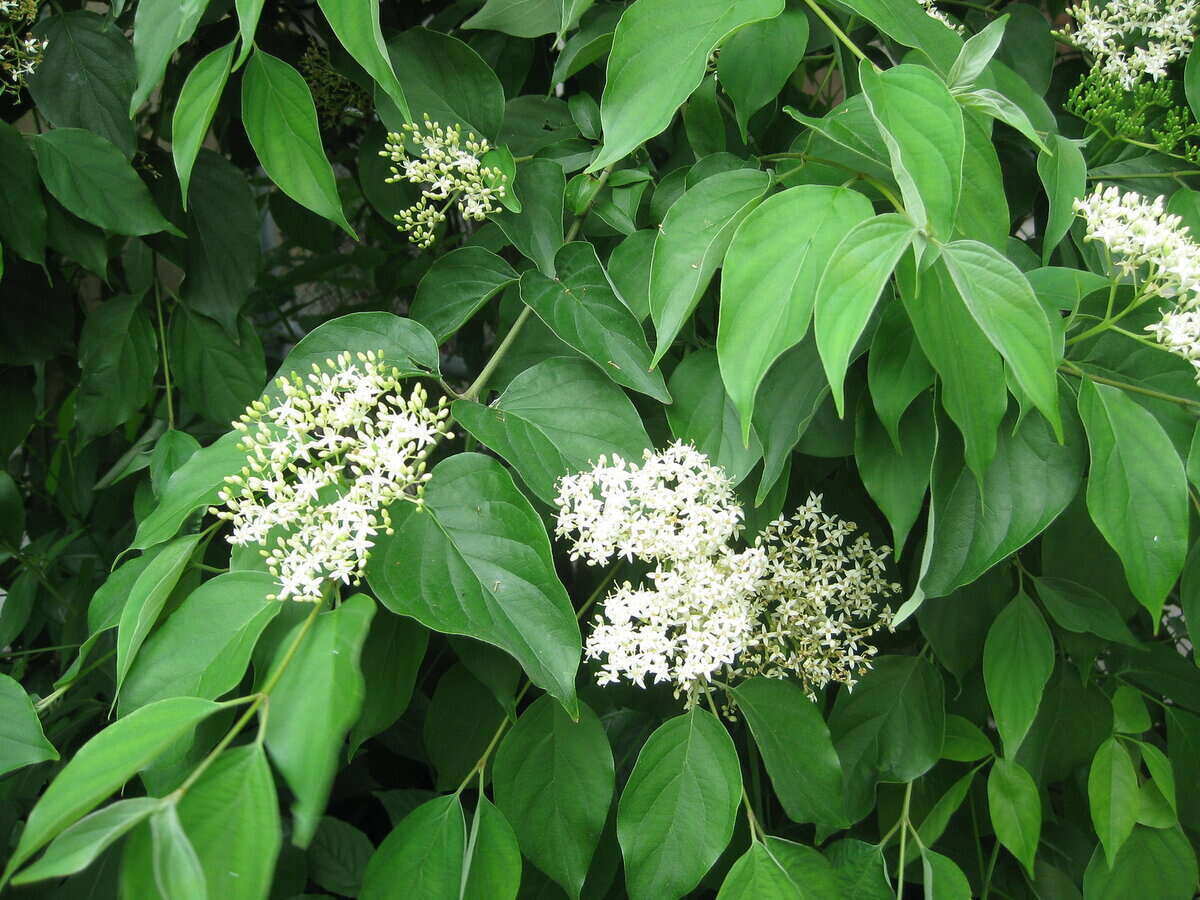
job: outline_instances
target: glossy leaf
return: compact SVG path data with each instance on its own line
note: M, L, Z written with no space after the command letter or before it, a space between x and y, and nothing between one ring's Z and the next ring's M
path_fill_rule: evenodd
M521 212L506 211L493 215L493 219L516 248L527 258L534 262L540 272L551 278L555 277L556 256L563 247L564 236L563 225L564 196L566 185L564 173L561 167L549 160L534 159L522 165L518 171L516 190L523 199Z
M503 289L517 280L519 276L504 259L481 247L468 246L456 249L437 259L421 279L409 313L411 317L429 330L439 344L449 338L489 300Z
M1008 759L996 759L989 774L987 787L989 812L997 838L1024 866L1027 872L1032 873L1041 831L1042 817L1041 803L1037 788L1029 774L1017 763Z
M384 605L394 612L411 616L436 631L466 635L501 647L517 659L535 684L542 686L570 708L575 703L574 682L580 654L580 636L570 602L555 573L545 528L502 465L482 455L463 453L437 464L425 495L425 510L419 513L409 503L391 511L396 534L379 540L368 565L368 579Z
M58 835L39 860L13 878L13 885L22 885L44 880L72 875L90 866L108 847L161 808L163 801L152 797L141 797L117 801L84 817Z
M929 485L937 435L934 428L931 398L926 396L917 401L905 415L900 433L902 452L897 453L895 446L870 408L866 396L860 400L855 429L855 460L863 485L884 514L892 530L894 548L898 558L909 533L920 514ZM940 524L940 518L935 517L935 523Z
M26 766L59 758L58 753L45 736L34 705L23 687L8 674L0 674L0 774L4 774Z
M801 900L807 896L771 852L765 844L754 841L746 852L732 866L726 876L717 895L718 900Z
M1127 750L1116 737L1111 737L1102 744L1093 758L1088 777L1088 794L1092 823L1101 841L1108 864L1111 869L1122 846L1132 833L1137 820L1139 805L1137 773Z
M1068 232L1075 217L1073 206L1075 200L1082 198L1086 190L1086 162L1077 142L1060 135L1052 135L1048 138L1051 154L1044 151L1038 154L1037 171L1049 201L1049 214L1043 234L1042 261L1047 264L1051 254Z
M517 837L505 816L484 795L478 798L475 815L477 822L473 824L474 843L468 847L469 865L465 874L461 895L464 900L516 900L520 887L522 872L522 859Z
M337 38L354 59L384 90L406 120L412 120L404 92L393 68L381 31L379 0L318 0L321 10Z
M230 72L235 44L232 42L211 52L196 64L183 85L172 120L172 153L181 188L181 195L186 210L192 167L207 133Z
M137 86L129 105L130 118L141 108L161 81L169 61L177 49L190 39L208 5L207 0L139 0L134 21L133 46L137 72Z
M417 808L401 821L378 847L368 863L363 880L360 900L402 900L414 896L437 897L454 897L459 895L466 835L462 810L457 795L448 795L431 800Z
M436 341L420 323L385 312L358 312L338 317L326 322L309 332L288 354L277 373L277 378L293 372L307 376L313 364L322 365L344 351L352 354L372 352L382 355L386 363L399 370L402 376L438 374L439 356Z

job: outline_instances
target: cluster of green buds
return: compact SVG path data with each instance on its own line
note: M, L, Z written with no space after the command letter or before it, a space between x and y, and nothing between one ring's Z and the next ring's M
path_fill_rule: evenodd
M449 209L453 206L466 221L481 221L499 209L495 202L506 195L506 177L498 168L482 165L482 157L492 149L486 140L469 131L464 141L460 126L445 127L425 116L422 124L405 123L402 133L390 132L380 155L390 160L392 175L386 179L387 183L407 182L423 186L419 202L395 215L398 229L409 234L410 240L424 249L435 241L437 226L445 220Z
M37 16L37 0L0 0L0 98L6 93L18 94L41 63L47 42L26 32L24 27Z
M317 111L319 123L323 130L337 127L349 111L361 113L370 107L370 98L366 91L336 70L332 65L328 51L311 40L299 62L299 69L311 91Z
M1127 89L1117 78L1097 68L1093 70L1070 90L1065 106L1069 112L1099 128L1112 138L1130 140L1152 145L1161 152L1175 155L1200 164L1200 125L1191 113L1178 82L1172 80L1142 81Z

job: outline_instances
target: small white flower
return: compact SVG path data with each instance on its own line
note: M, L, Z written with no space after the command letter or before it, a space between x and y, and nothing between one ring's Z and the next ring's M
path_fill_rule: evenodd
M1196 0L1111 0L1100 5L1085 1L1066 10L1077 22L1071 37L1078 46L1092 56L1096 67L1119 80L1129 90L1145 77L1157 80L1165 75L1170 64L1187 57L1193 42L1193 21L1199 8Z
M358 354L357 363L345 352L303 378L297 374L277 380L280 397L255 401L234 426L245 434L240 446L248 455L242 473L229 477L221 496L224 506L211 511L234 524L228 542L237 545L266 545L270 535L277 535L274 546L264 550L269 571L280 581L277 598L320 602L324 585L333 582L357 584L378 534L391 531L386 505L401 499L421 504L427 455L447 431L449 413L444 398L432 409L419 383L407 397L402 396L398 370L385 366L379 353Z

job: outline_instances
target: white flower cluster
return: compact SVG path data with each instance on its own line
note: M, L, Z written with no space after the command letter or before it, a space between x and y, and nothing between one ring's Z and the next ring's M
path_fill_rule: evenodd
M1128 90L1147 76L1156 81L1165 75L1170 64L1187 56L1194 40L1193 23L1198 7L1196 0L1115 0L1100 4L1085 1L1066 10L1077 21L1071 37L1077 46L1093 56L1096 68L1114 77Z
M834 680L852 685L875 651L864 640L888 622L887 608L878 617L875 599L898 591L882 577L888 548L874 549L865 535L847 546L855 526L821 512L820 496L811 496L794 518L775 521L750 548L738 552L731 544L741 533L743 515L727 476L694 447L677 442L661 452L646 451L641 465L603 457L591 470L559 480L557 535L572 541L572 558L603 565L616 557L655 563L643 586L625 582L608 594L586 645L586 657L600 661L599 682L672 683L691 706L715 677L798 676L811 693Z
M955 31L961 34L965 33L965 27L949 17L937 7L934 0L917 0L926 15L940 22Z
M221 496L224 507L210 510L234 525L228 542L237 545L263 545L269 571L281 582L277 598L319 602L326 582L358 583L377 534L392 532L386 505L399 499L421 504L427 456L447 432L449 411L443 398L431 409L424 388L418 384L407 397L402 396L399 371L385 364L381 354L342 354L305 377L278 378L279 396L255 401L234 426L245 435L239 445L249 456L239 475L227 477Z
M0 98L6 93L16 94L23 88L40 64L48 44L46 40L37 38L30 34L21 34L23 24L35 18L38 11L37 0L0 0Z
M446 212L453 203L465 220L480 221L500 208L493 202L505 195L505 176L498 168L482 166L481 159L491 148L487 140L468 133L464 144L459 126L443 127L425 115L423 125L405 123L402 133L391 132L380 155L392 161L391 174L386 183L405 181L423 186L421 198L416 204L394 215L399 229L409 233L410 240L426 248L434 241L436 226L446 219ZM410 157L406 145L416 145L419 154Z
M1121 193L1117 187L1097 187L1092 194L1075 202L1075 210L1085 219L1087 239L1103 242L1121 275L1138 279L1139 296L1172 299L1175 305L1160 320L1147 328L1164 348L1192 362L1200 379L1200 249L1179 217L1165 212L1163 196L1149 202L1135 192Z

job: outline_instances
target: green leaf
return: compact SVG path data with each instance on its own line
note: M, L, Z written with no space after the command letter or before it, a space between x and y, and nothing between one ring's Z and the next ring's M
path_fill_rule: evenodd
M118 694L143 643L156 623L168 597L179 581L201 538L200 533L177 538L165 547L150 562L135 581L123 606L118 626L116 654L117 658L117 674L116 681Z
M717 61L717 78L733 103L740 134L746 140L748 122L755 113L776 98L804 57L809 37L809 20L801 9L786 9L775 18L752 23L725 40Z
M870 63L861 63L859 74L870 111L887 146L893 172L900 187L905 208L914 221L926 228L933 237L945 240L952 235L960 196L965 140L962 110L942 81L931 70L914 65L903 64L878 73Z
M17 681L5 674L0 674L0 748L0 776L22 767L59 758L59 754L45 736L39 719L32 702L25 690Z
M626 395L585 359L551 358L519 373L495 402L488 406L465 400L456 400L452 407L453 418L485 446L498 453L518 471L533 493L546 503L553 504L557 480L564 474L581 470L604 454L636 461L651 443L635 408Z
M418 807L401 821L378 847L366 866L360 900L405 900L412 897L449 898L459 896L466 837L466 830L458 795L450 794L429 801Z
M235 44L232 42L211 52L193 67L182 88L172 117L172 155L179 180L184 209L187 208L188 190L193 164L207 133L230 72Z
M517 837L507 818L482 794L477 802L473 832L473 842L467 849L468 867L462 889L462 900L515 900L519 892L522 872L522 859Z
M57 251L67 259L74 261L103 280L108 278L108 251L104 232L69 213L53 197L43 196L46 215L46 242L48 247Z
M926 814L918 830L918 835L922 844L930 847L941 838L954 814L961 806L973 782L976 769L972 769L951 785Z
M994 751L991 742L977 726L963 717L951 714L947 716L945 740L942 752L943 758L961 762L972 762L990 754Z
M109 433L135 415L152 398L158 366L158 344L153 325L142 306L140 297L126 296L111 298L95 308L85 319L79 346L80 383L76 397L76 420L85 439Z
M743 441L748 441L756 391L769 368L783 353L801 341L807 332L819 280L829 256L852 228L872 216L872 205L862 194L851 190L820 185L801 185L770 197L745 217L734 235L726 254L721 283L721 301L717 348L724 383L741 416ZM749 35L759 24L740 33ZM784 20L780 17L761 26Z
M474 767L489 745L504 720L504 711L494 698L465 666L457 665L447 670L438 681L426 713L422 731L425 756L436 773L435 788L440 791L453 790L471 775Z
M65 877L81 871L89 866L111 845L163 806L163 800L151 797L140 797L116 802L84 817L57 836L39 860L13 878L13 885L23 885L42 880Z
M550 277L532 269L521 275L521 298L558 337L587 357L614 382L667 403L671 400L660 371L651 371L653 363L641 324L617 296L590 242L573 242L563 246L554 259L555 277Z
M718 900L803 900L807 895L775 857L765 844L753 840L750 847L730 868L717 895Z
M610 278L620 297L641 322L649 315L649 283L652 255L657 232L651 229L642 229L627 237L614 248L608 259L607 269Z
M992 248L976 241L956 241L944 246L942 258L961 297L976 322L1008 364L1018 383L1033 403L1051 423L1057 436L1062 439L1062 424L1058 406L1057 354L1053 345L1049 320L1027 280L1014 264Z
M653 251L649 289L649 306L657 337L657 348L650 365L656 366L696 307L715 271L720 265L739 225L762 200L771 182L767 173L751 169L737 169L713 175L688 190L672 205L660 227Z
M1121 614L1109 599L1086 585L1056 577L1034 578L1038 595L1047 611L1059 627L1075 633L1092 633L1106 640L1139 648L1141 644L1128 628Z
M380 26L380 0L319 0L319 6L337 38L354 59L386 93L407 122L413 119L402 88L391 63Z
M315 105L308 87L301 75L287 63L257 48L248 62L242 81L242 119L247 136L268 176L286 194L300 204L338 225L353 239L357 239L343 212L333 171L322 147Z
M36 160L29 146L19 132L5 121L0 124L0 176L6 188L0 194L0 242L21 257L39 265L44 262L47 239L47 214L42 195Z
M1002 15L988 24L979 32L966 40L948 74L946 79L951 91L965 90L971 87L995 54L1000 45L1009 17Z
M236 431L230 431L212 444L196 452L177 470L172 474L155 507L139 524L130 550L145 550L174 536L187 518L196 510L217 502L221 489L225 487L225 477L239 471L246 462L246 453L236 447L242 435Z
M424 114L444 126L460 125L464 133L471 131L496 143L504 115L504 91L499 79L489 66L471 47L451 35L423 28L412 28L389 39L387 51L410 108L419 120ZM397 131L408 118L387 99L376 94L381 119L390 130Z
M550 697L542 697L524 711L497 751L493 773L496 802L515 829L523 853L573 898L579 897L608 815L614 788L614 766L612 752L599 719L586 705L580 704L578 721L574 721Z
M466 635L502 648L518 660L534 683L544 688L570 708L575 704L574 683L580 652L579 631L568 596L555 574L549 541L542 522L501 464L480 454L462 453L444 460L434 468L425 495L425 509L419 512L407 502L392 510L395 535L380 538L368 565L368 580L385 606L397 613L410 616L438 632Z
M783 0L644 0L626 10L615 30L601 105L604 145L587 171L597 171L621 159L646 140L664 131L677 109L701 83L710 54L726 37L749 23L778 16L784 9Z
M869 393L877 415L896 449L903 452L903 444L900 437L900 422L909 405L933 383L934 373L919 344L903 303L890 303L885 306L874 334L867 358Z
M523 208L519 213L508 210L493 214L492 218L520 253L535 263L539 271L552 279L555 275L556 255L563 246L564 237L563 224L564 198L566 183L562 167L548 159L535 159L521 165L518 172L516 189L524 199Z
M840 690L828 724L842 762L849 821L857 821L871 808L876 781L906 782L916 779L933 767L940 757L945 731L944 688L938 670L921 658L909 656L881 656L874 660L872 668L855 685L852 691Z
M922 846L921 851L923 868L924 894L926 900L970 900L972 893L970 883L957 864L950 858Z
M897 452L884 427L871 410L867 397L861 398L855 424L855 461L864 486L887 519L893 533L893 545L898 559L907 538L921 511L929 484L937 436L933 418L932 397L925 395L909 411L903 421L902 440L898 442L904 452Z
M76 128L58 128L37 136L33 143L37 156L39 172L49 192L68 210L83 219L109 231L127 235L146 235L166 230L174 234L180 233L160 213L145 185L119 150L98 134Z
M238 342L234 342L222 327L209 318L179 308L173 318L170 331L170 361L175 382L188 404L208 420L225 425L236 420L261 393L266 379L266 364L262 346L255 325L247 316L241 316L237 321Z
M1098 749L1092 761L1088 778L1088 796L1092 823L1101 841L1109 867L1113 868L1118 852L1134 830L1139 810L1138 777L1129 754L1116 737L1110 737Z
M1128 584L1157 627L1162 604L1182 570L1187 554L1188 524L1188 489L1183 465L1158 420L1119 389L1084 379L1079 389L1079 408L1092 456L1087 488L1087 506L1093 522L1121 559Z
M1051 150L1036 129L1023 109L1003 94L994 90L982 88L955 95L959 102L966 108L986 115L1003 122L1026 137L1040 151L1045 152Z
M1050 152L1043 151L1038 153L1038 174L1050 203L1050 214L1046 219L1045 229L1042 236L1042 263L1049 262L1050 255L1070 230L1070 224L1075 221L1075 200L1081 198L1087 190L1087 163L1077 141L1052 133L1049 138Z
M365 868L375 849L369 838L358 828L337 818L327 816L323 818L306 855L309 878L323 889L340 896L358 897Z
M40 113L57 128L80 128L94 133L114 144L127 158L135 155L136 139L129 109L136 82L133 48L121 29L109 18L87 10L77 10L41 19L34 30L35 36L48 42L42 61L28 81L29 91Z
M961 51L962 39L944 23L926 14L920 6L896 3L891 0L845 0L843 5L874 25L882 32L902 45L922 50L931 60L939 71L947 72Z
M376 605L366 595L356 594L334 609L317 615L310 628L302 621L280 643L265 681L278 677L269 699L270 705L265 741L270 757L294 793L292 842L299 847L308 846L326 806L346 734L356 721L362 708L364 684L358 661ZM288 654L296 638L303 637L293 655Z
M203 870L195 850L179 819L176 803L166 803L148 818L152 837L152 854L154 881L161 896L186 900L207 900L207 892Z
M983 670L988 700L1004 746L1005 756L1011 759L1016 753L1034 720L1046 685L1054 666L1054 643L1048 626L1034 602L1025 593L1019 593L997 617L988 631L983 658Z
M188 790L178 804L179 818L199 860L209 897L224 900L256 900L267 895L271 887L281 843L281 830L275 784L262 745L253 742L224 751Z
M429 632L418 623L410 619L385 612L377 612L362 651L360 664L365 683L364 702L362 712L350 735L350 755L351 759L362 743L389 728L407 709L415 686L417 675L428 645Z
M1097 845L1083 877L1084 896L1089 900L1126 900L1131 897L1152 897L1164 900L1190 900L1194 893L1198 875L1195 851L1181 827L1158 829L1137 826L1111 866L1107 865L1102 848Z
M998 839L1024 866L1031 877L1040 836L1042 817L1041 803L1037 787L1025 769L1011 759L997 759L993 764L987 783L989 814Z
M168 63L176 50L191 38L208 4L207 0L139 0L134 21L133 47L137 76L137 85L129 105L128 115L132 117L144 104L161 81Z
M844 838L830 845L826 850L826 854L833 866L837 882L847 900L891 900L895 891L889 887L883 854L879 847L851 838Z
M1013 411L1000 424L995 455L978 481L963 466L962 444L944 419L939 427L932 478L931 541L928 563L919 585L928 597L944 596L975 579L1042 533L1072 501L1078 490L1084 466L1081 428L1067 405L1067 440L1059 445L1043 418L1021 418Z
M817 822L823 825L846 824L843 801L841 764L820 711L795 683L759 677L741 683L732 691L738 708L745 716L780 802L789 817L797 823Z
M191 732L199 722L221 708L219 704L196 698L172 698L144 707L106 727L80 748L49 785L28 817L17 847L7 864L2 881L7 880L15 870L35 852L111 794L181 737Z
M155 442L149 465L152 486L156 495L161 495L170 476L193 454L200 449L199 442L187 432L171 429L164 432Z
M1200 120L1200 54L1193 61L1193 54L1189 53L1184 67L1183 84L1187 103L1194 117Z
M689 712L666 721L649 738L641 750L621 796L617 816L617 832L624 860L627 888L631 900L664 900L681 897L693 889L730 842L741 792L741 773L736 748L721 722L709 712L694 706Z
M996 451L998 431L1008 405L1003 361L970 314L943 266L936 265L922 273L916 289L906 285L906 279L899 279L903 302L924 353L941 379L940 400L964 438L966 464L981 482ZM912 271L911 260L906 259L902 267Z
M673 436L682 441L692 443L716 465L722 467L734 485L740 484L762 457L762 445L753 429L748 442L743 442L737 411L724 390L716 353L710 349L689 354L672 372L670 386L675 402L667 408L667 416Z
M235 4L238 21L238 29L240 46L237 58L233 66L234 70L239 69L248 57L251 51L255 47L254 38L265 0L235 0Z
M176 696L194 696L215 700L241 682L258 637L280 610L282 604L269 598L278 588L277 579L263 572L237 571L218 575L191 592L141 648L122 688L117 709L122 715L160 699Z
M852 351L864 332L884 287L901 257L908 248L917 232L909 220L897 214L885 214L868 219L853 227L831 252L816 289L814 328L817 345L831 388L839 416L844 415L844 380Z
M559 31L563 14L563 0L486 0L482 8L462 24L463 29L488 29L521 38L533 38Z
M518 280L519 276L505 260L485 248L470 246L456 249L435 260L420 281L409 312L410 317L430 330L438 344L445 342L489 300L503 289Z
M360 312L346 315L324 322L308 334L291 350L275 376L286 376L293 372L306 375L314 364L321 365L343 352L381 353L388 364L400 370L401 376L439 374L439 355L436 341L420 323L385 312Z

